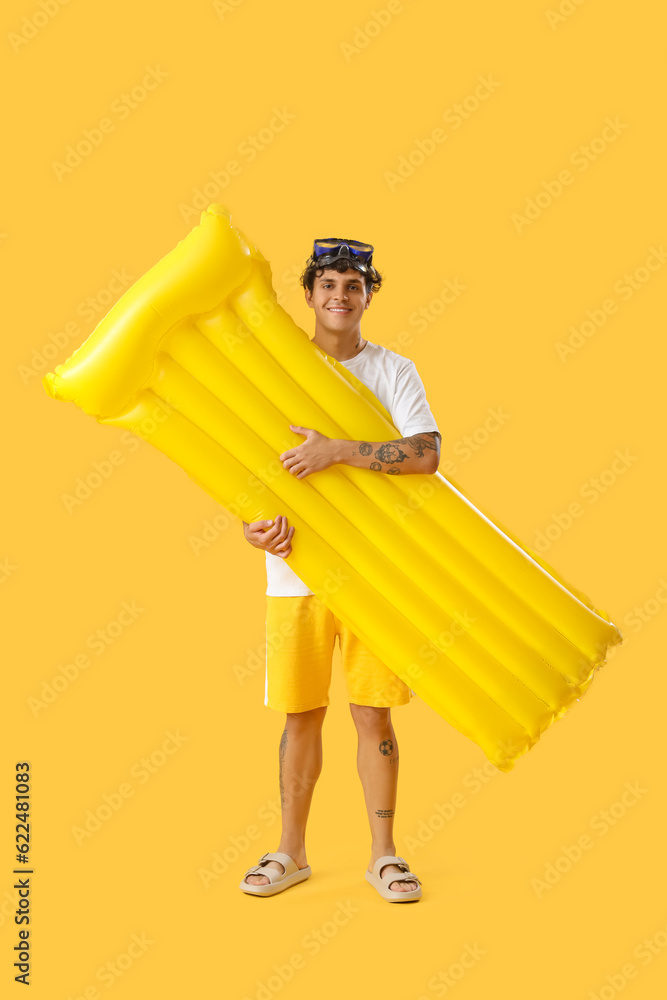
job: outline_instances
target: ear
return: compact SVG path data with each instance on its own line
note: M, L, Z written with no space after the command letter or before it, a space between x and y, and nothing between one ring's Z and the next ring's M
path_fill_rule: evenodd
M307 304L310 308L314 308L313 301L313 296L311 292L306 288L304 289L305 299Z

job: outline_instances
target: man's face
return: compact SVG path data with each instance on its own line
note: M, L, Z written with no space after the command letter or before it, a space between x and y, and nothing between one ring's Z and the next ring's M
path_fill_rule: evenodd
M315 277L312 295L307 289L305 295L307 304L315 310L317 319L321 325L330 330L342 333L350 330L357 329L364 311L371 302L372 292L366 293L364 278L357 270L351 268L341 273L333 269L327 269L319 276Z

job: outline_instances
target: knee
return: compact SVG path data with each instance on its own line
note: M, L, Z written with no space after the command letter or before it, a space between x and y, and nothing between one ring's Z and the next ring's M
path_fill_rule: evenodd
M358 730L371 731L386 732L391 725L391 709L387 707L378 707L357 705L350 703L350 709L353 719Z
M291 731L298 731L321 727L328 707L324 706L302 712L290 712L286 713L286 727Z

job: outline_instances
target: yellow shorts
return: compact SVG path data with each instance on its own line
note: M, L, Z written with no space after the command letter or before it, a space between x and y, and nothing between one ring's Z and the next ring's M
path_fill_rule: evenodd
M327 607L316 595L280 597L267 595L265 706L279 711L300 712L328 705L334 645L338 635L343 669L350 703L376 707L394 707L409 703L413 693L403 681L369 650L358 639Z

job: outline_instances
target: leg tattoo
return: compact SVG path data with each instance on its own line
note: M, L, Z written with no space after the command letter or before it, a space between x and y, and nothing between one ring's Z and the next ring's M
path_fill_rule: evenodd
M279 749L279 761L280 765L279 770L280 787L281 805L284 805L285 801L283 773L283 767L287 743L287 728L286 726L282 734Z

